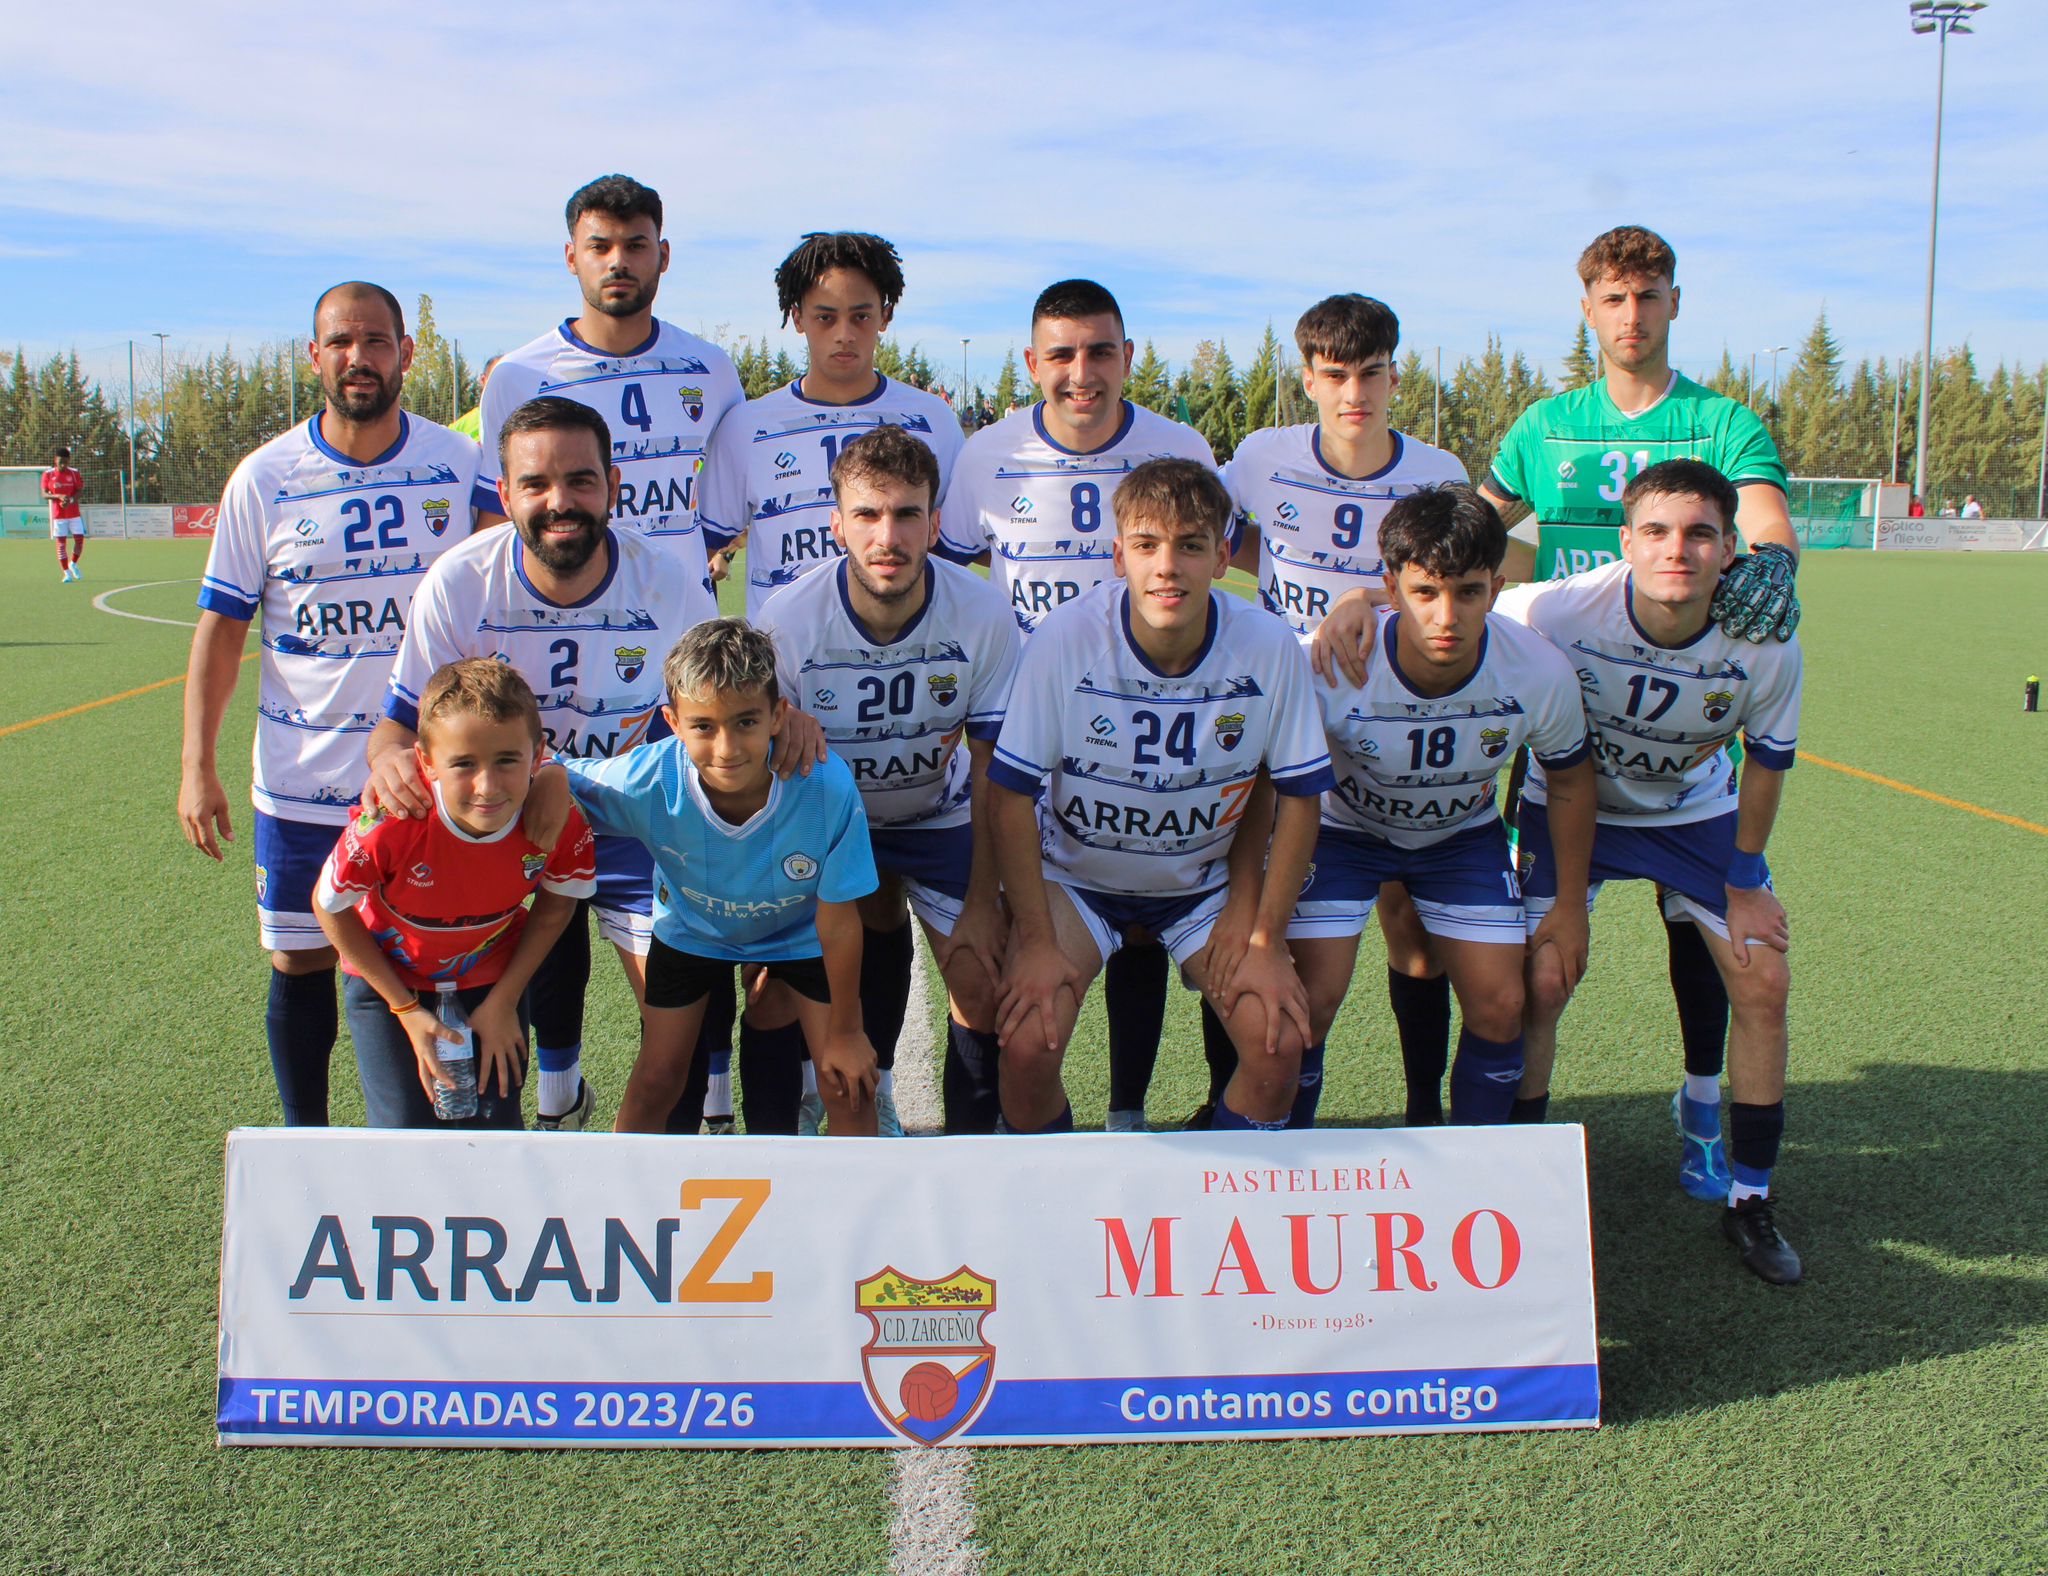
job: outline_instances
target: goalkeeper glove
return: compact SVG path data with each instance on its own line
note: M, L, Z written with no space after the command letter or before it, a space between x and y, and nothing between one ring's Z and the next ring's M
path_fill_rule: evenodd
M1776 544L1761 544L1736 560L1720 581L1709 614L1730 637L1745 637L1752 643L1761 643L1773 636L1781 642L1790 640L1798 625L1801 611L1795 592L1796 560L1789 550Z

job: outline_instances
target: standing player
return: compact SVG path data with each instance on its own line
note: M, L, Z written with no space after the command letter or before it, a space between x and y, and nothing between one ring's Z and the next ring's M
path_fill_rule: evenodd
M829 520L835 503L831 469L838 454L863 434L889 424L911 433L930 447L938 460L941 494L963 441L960 424L946 401L875 371L877 341L889 326L904 289L899 253L884 238L866 233L812 233L783 260L774 275L782 321L795 324L809 346L806 372L786 386L742 405L718 427L703 476L701 514L707 545L718 552L745 541L747 557L746 617L756 623L770 594L843 555Z
M716 612L701 578L678 573L672 557L657 544L609 522L622 483L604 418L588 406L560 397L540 397L518 408L498 422L500 505L515 528L481 532L440 564L424 585L390 679L384 714L368 743L372 785L384 808L415 816L431 810L414 762L420 697L435 670L463 658L495 655L513 665L535 689L550 749L568 759L621 755L664 731L662 656L687 630ZM652 864L647 851L631 838L598 838L595 906L600 933L614 944L637 996L644 994L644 961L652 932ZM588 1124L595 1102L581 1074L579 1044L569 1056L542 1057L538 1081L539 1127L580 1129ZM568 932L585 926L580 912Z
M69 448L57 448L50 468L41 475L41 491L49 506L51 537L55 545L60 567L60 583L68 583L79 578L78 564L82 556L84 526L80 504L83 481L82 474L70 465Z
M1391 610L1381 617L1364 686L1317 689L1337 783L1324 804L1314 864L1287 935L1310 1002L1312 1025L1295 1125L1312 1125L1324 1041L1352 979L1359 937L1383 881L1401 881L1448 972L1463 1018L1451 1072L1451 1120L1464 1125L1507 1121L1523 1068L1524 951L1556 947L1563 977L1574 981L1584 969L1587 929L1580 909L1594 831L1595 781L1577 675L1564 655L1540 636L1488 610L1501 589L1506 533L1495 510L1468 486L1451 483L1410 494L1388 508L1376 539ZM1494 791L1501 763L1526 741L1546 769L1561 901L1525 949L1524 912ZM1427 1088L1409 1064L1408 1108L1441 1107L1441 1067L1426 1071Z
M928 556L939 527L940 466L932 450L900 426L884 425L847 443L832 467L832 526L841 561L771 595L759 623L775 638L781 687L789 702L818 715L832 749L849 764L862 797L883 887L859 903L864 928L861 991L867 1032L883 1068L877 1104L884 1132L895 1129L890 1071L907 1004L913 942L906 905L918 917L947 986L951 1007L945 1086L947 1132L992 1132L998 1114L994 1006L1007 929L1000 902L985 779L1014 678L1021 637L999 593L970 571ZM751 1010L740 1035L749 1101L755 1088L745 1060L750 1040L766 1049ZM777 1065L794 1066L794 1043L776 1051ZM793 1034L793 1002L780 1016Z
M1114 493L1113 579L1052 612L1021 662L990 776L997 857L1014 922L1000 1010L1002 1120L1010 1131L1071 1131L1059 1067L1088 982L1134 928L1160 938L1190 984L1210 999L1239 1050L1239 1067L1212 1118L1216 1128L1284 1128L1296 1096L1309 1016L1283 937L1314 848L1318 796L1333 783L1305 655L1278 620L1212 587L1228 567L1231 500L1214 471L1195 459L1155 460L1135 468ZM1253 806L1276 791L1278 808L1265 815Z
M1316 407L1317 422L1254 432L1241 444L1223 474L1245 527L1234 561L1257 576L1264 602L1305 640L1313 634L1336 601L1356 588L1378 597L1385 573L1378 548L1380 524L1395 501L1430 485L1468 480L1457 457L1391 428L1389 409L1400 379L1395 364L1400 322L1385 303L1356 293L1328 297L1305 312L1295 327L1304 389ZM1410 1126L1442 1121L1440 1089L1448 1051L1449 1001L1442 971L1413 905L1397 882L1380 893L1378 913L1388 952L1388 986L1411 1096L1406 1116ZM1232 1071L1232 1060L1212 1033L1205 1035L1213 1102Z
M1122 397L1134 352L1116 298L1098 283L1076 279L1050 285L1035 302L1025 366L1044 397L976 432L963 448L942 501L939 553L960 562L986 562L1027 637L1053 608L1113 577L1110 499L1124 475L1148 460L1180 456L1214 467L1214 454L1201 434ZM1143 1131L1145 1098L1156 1062L1168 980L1168 956L1155 942L1119 948L1109 962L1104 985L1112 1072L1108 1131Z
M1788 931L1785 913L1771 889L1764 853L1796 747L1803 659L1796 641L1752 644L1713 625L1716 584L1735 557L1737 489L1709 464L1685 458L1652 465L1625 488L1622 561L1558 581L1519 586L1497 604L1570 655L1577 668L1595 735L1600 815L1590 871L1593 895L1604 880L1648 879L1657 882L1667 921L1693 926L1717 969L1731 1004L1729 1172L1719 1167L1719 1078L1688 1071L1673 1104L1687 1138L1681 1181L1696 1197L1726 1197L1723 1228L1752 1272L1777 1284L1797 1282L1801 1261L1776 1228L1768 1189L1784 1123ZM1549 811L1550 781L1539 759L1527 785L1520 825L1525 899L1532 928L1570 894L1563 891ZM1573 984L1540 952L1531 954L1523 1104L1546 1102L1557 1026ZM1724 747L1740 729L1746 746L1739 787Z
M431 564L468 534L479 459L475 443L399 408L401 385L413 352L397 300L380 286L350 281L318 298L310 349L326 408L243 459L224 490L205 572L187 676L179 816L189 842L216 861L232 830L215 760L218 731L234 688L251 621L261 608L264 628L254 749L255 869L260 938L273 961L265 1026L286 1123L326 1125L329 1063L337 1031L335 955L313 912L314 886L364 787L363 741L375 725L416 592Z
M613 436L609 459L621 476L612 516L666 549L679 574L708 588L706 556L697 518L698 475L714 429L743 398L736 370L724 350L653 315L656 296L670 257L659 193L624 175L608 175L579 188L566 204L565 260L582 293L582 313L500 358L483 390L481 431L484 465L477 507L484 524L502 518L496 496L499 431L510 413L535 396L563 397L591 408ZM531 998L542 1093L541 1125L563 1112L546 1104L550 1091L576 1093L590 948L588 927L580 918L569 927L536 978ZM730 1043L730 995L715 995L704 1023L707 1044ZM546 673L528 675L541 690Z

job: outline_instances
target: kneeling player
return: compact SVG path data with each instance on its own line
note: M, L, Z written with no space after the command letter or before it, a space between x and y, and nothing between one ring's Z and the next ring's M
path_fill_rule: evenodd
M863 925L861 992L865 1024L882 1066L876 1107L882 1132L898 1132L889 1080L910 990L914 942L905 901L921 923L947 986L951 1009L945 1088L947 1132L992 1132L998 1115L994 1010L1007 927L1000 901L985 776L1009 698L1022 641L1001 594L972 572L929 555L939 527L940 466L930 447L900 427L886 424L848 443L832 465L832 531L843 557L770 596L760 622L776 643L779 678L787 701L817 716L834 751L849 764L865 805L883 887L859 903ZM754 1075L747 1051L778 1031L768 1002L751 1008L742 1030L743 1069L752 1131Z
M1770 888L1764 852L1795 749L1803 664L1798 641L1751 643L1713 626L1710 611L1719 578L1735 557L1737 491L1719 471L1699 460L1671 460L1644 469L1624 490L1621 561L1571 577L1515 588L1497 606L1572 655L1595 733L1599 813L1590 874L1592 895L1605 880L1646 879L1659 883L1667 920L1691 920L1714 960L1730 1000L1731 1169L1721 1155L1718 1079L1689 1073L1673 1104L1685 1140L1680 1182L1697 1197L1726 1199L1722 1226L1749 1269L1784 1285L1801 1278L1800 1260L1775 1226L1768 1187L1783 1129L1789 936L1785 912ZM1573 984L1539 954L1531 958L1526 1068L1520 1105L1534 1117L1547 1097L1557 1027ZM1531 926L1570 896L1561 890L1547 776L1537 769L1525 791L1521 823L1524 892ZM1739 787L1724 746L1741 731L1745 753Z
M999 1013L1002 1120L1011 1132L1072 1130L1059 1069L1087 984L1128 938L1155 936L1224 1020L1240 1062L1212 1121L1217 1128L1284 1128L1295 1098L1309 1025L1305 998L1282 937L1313 850L1319 796L1332 782L1305 654L1279 619L1213 588L1227 567L1230 496L1212 470L1196 461L1169 458L1137 465L1116 490L1115 578L1050 611L1023 657L990 773L998 865L1014 921ZM1264 818L1246 811L1266 781L1279 793L1267 853Z
M663 664L671 736L609 759L564 761L575 800L598 834L635 838L651 852L655 866L653 937L646 962L642 1041L614 1130L661 1133L688 1080L708 995L737 965L760 964L768 978L790 986L834 1133L874 1134L875 1058L863 1030L859 995L861 935L857 901L875 890L876 877L860 798L846 764L831 756L806 777L779 778L771 765L772 747L788 706L778 690L772 641L739 619L701 622L676 643Z
M1575 898L1583 892L1594 823L1594 777L1577 677L1564 655L1535 633L1488 611L1501 589L1507 534L1494 508L1469 486L1447 483L1396 501L1381 523L1378 546L1391 607L1382 616L1362 686L1317 689L1337 784L1326 798L1312 871L1287 934L1310 1003L1311 1033L1293 1125L1311 1126L1319 1090L1323 1043L1351 981L1361 932L1383 882L1402 882L1450 977L1463 1019L1451 1081L1451 1120L1462 1125L1506 1122L1523 1069L1524 913L1495 796L1495 778L1514 750L1528 742L1548 772L1560 888ZM1556 948L1563 974L1574 980L1584 968L1588 929L1575 901L1555 907L1527 950ZM1422 1070L1405 1057L1410 1114L1440 1110L1443 1062Z

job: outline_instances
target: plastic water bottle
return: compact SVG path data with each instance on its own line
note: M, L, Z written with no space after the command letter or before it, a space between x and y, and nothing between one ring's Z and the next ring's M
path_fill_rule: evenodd
M460 1034L460 1042L440 1041L436 1051L445 1072L453 1079L452 1087L435 1084L433 1105L436 1116L445 1120L457 1120L475 1116L478 1109L477 1081L474 1036L452 980L437 983L436 1018L442 1026Z

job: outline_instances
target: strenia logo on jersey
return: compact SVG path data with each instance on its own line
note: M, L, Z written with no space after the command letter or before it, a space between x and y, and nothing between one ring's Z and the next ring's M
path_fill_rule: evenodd
M996 1283L965 1265L941 1280L917 1280L889 1267L856 1282L856 1310L869 1319L872 1333L861 1352L863 1380L874 1411L892 1430L916 1445L934 1445L966 1428L980 1415L992 1392L995 1350L983 1331L984 1320L996 1309Z
M1114 721L1104 714L1099 714L1089 723L1090 733L1105 738L1113 737L1116 732Z
M1560 480L1569 481L1575 476L1575 467L1571 459L1565 459L1558 464L1557 473Z
M793 469L797 463L797 457L788 451L784 450L775 455L775 463L779 471L787 472Z
M819 868L815 860L800 852L789 855L782 863L783 872L791 881L800 882L808 881L816 875Z
M615 668L621 680L629 683L635 681L645 669L646 647L615 647Z
M950 706L957 697L957 675L949 673L941 675L934 675L928 678L928 686L935 702L942 706Z
M1730 692L1717 690L1707 694L1703 701L1703 713L1708 721L1717 722L1724 718L1731 709L1734 697Z
M1031 514L1036 506L1028 496L1020 494L1012 500L1011 507L1014 513L1021 516L1027 516Z
M1242 712L1217 717L1214 725L1218 743L1226 750L1234 750L1242 739L1246 718Z
M1275 511L1276 517L1283 522L1291 522L1297 518L1299 512L1294 504L1290 501L1283 501Z
M421 508L432 534L437 537L445 533L449 522L451 509L449 499L427 499L421 504Z
M1482 753L1488 758L1497 758L1505 752L1508 736L1508 730L1501 728L1490 728L1481 730L1480 738Z

